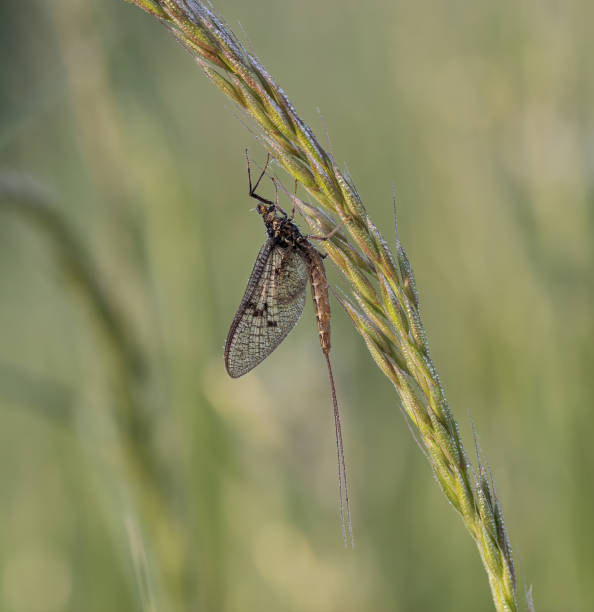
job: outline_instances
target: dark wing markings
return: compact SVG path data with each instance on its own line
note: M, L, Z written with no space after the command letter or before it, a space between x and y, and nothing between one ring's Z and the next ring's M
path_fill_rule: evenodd
M263 361L282 341L293 328L301 316L304 307L307 279L307 264L300 250L291 247L283 248L275 244L274 240L270 239L261 247L248 282L247 287L228 334L225 349L225 364L229 375L235 378L243 375Z

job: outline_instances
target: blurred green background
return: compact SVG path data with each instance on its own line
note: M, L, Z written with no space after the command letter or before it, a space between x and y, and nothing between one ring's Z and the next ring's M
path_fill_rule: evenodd
M0 610L8 612L112 611L349 611L492 610L488 587L475 547L439 489L399 413L397 398L338 305L333 310L333 360L342 410L357 546L344 550L339 525L330 396L310 303L301 323L271 358L242 380L226 377L221 348L265 232L247 196L244 148L261 164L264 152L190 58L161 25L123 1L29 0L0 7L0 457ZM375 223L392 240L392 183L398 193L400 233L415 269L433 355L470 452L472 445L468 413L472 415L503 506L518 566L519 592L533 583L536 610L594 610L592 399L594 395L594 82L591 2L442 2L218 0L215 7L241 35L240 21L261 59L323 141L324 128L315 108L321 108L337 160L347 163ZM330 280L344 287L334 269Z

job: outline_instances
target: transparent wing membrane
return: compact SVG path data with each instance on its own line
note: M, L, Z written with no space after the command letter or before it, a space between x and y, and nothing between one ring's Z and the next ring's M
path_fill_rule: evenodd
M269 356L294 327L303 312L308 274L307 264L300 249L292 247L281 247L270 238L263 246L258 255L245 292L228 334L225 350L225 362L228 373L235 378L244 375Z

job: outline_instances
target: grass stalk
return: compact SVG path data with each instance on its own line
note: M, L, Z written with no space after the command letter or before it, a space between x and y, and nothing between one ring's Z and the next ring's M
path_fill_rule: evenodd
M254 55L246 50L229 28L208 6L197 0L127 0L160 20L191 54L211 81L243 110L257 128L258 138L289 175L300 182L316 202L317 206L301 203L302 212L311 226L327 233L341 221L349 233L339 232L325 246L330 257L351 284L353 300L338 296L377 364L394 385L415 436L429 461L442 490L463 521L476 544L489 581L495 608L500 612L517 610L516 582L513 559L500 505L492 480L479 455L477 469L472 467L430 355L426 336L420 317L419 298L411 265L399 240L394 255L367 214L362 201L348 173L340 169L297 113L286 95Z
M0 208L14 211L47 238L54 251L61 270L75 292L87 304L92 315L91 320L95 323L113 364L113 371L118 372L121 379L120 388L127 389L126 396L132 397L138 394L130 389L141 386L148 377L148 362L145 351L106 282L102 282L96 261L77 230L70 224L50 193L32 177L21 173L0 170ZM145 443L147 423L142 421L141 412L133 402L125 418L125 430L131 440L142 441L138 446L139 451ZM145 467L148 467L148 457L144 458Z
M103 473L109 473L110 489L100 491L109 501L126 506L126 531L144 610L155 611L153 586L148 583L148 557L134 509L136 505L151 509L146 520L154 533L158 524L162 530L164 525L174 532L178 530L173 517L161 493L171 478L163 473L162 462L154 450L152 425L146 410L148 392L143 391L150 381L149 357L108 283L103 282L96 259L77 229L67 218L53 196L32 176L18 172L0 170L0 213L9 212L23 220L43 237L52 251L60 271L72 292L88 308L89 318L101 348L98 361L105 366L107 375L116 393L117 405L114 415L121 428L121 446L110 447L110 457L98 456ZM38 404L37 409L62 423L75 418L75 411L80 410L81 399L73 392L75 399L55 385L44 384L40 388L42 394L28 387L27 395ZM30 378L20 375L22 383L31 387ZM60 402L51 400L61 391ZM89 441L83 440L85 450Z

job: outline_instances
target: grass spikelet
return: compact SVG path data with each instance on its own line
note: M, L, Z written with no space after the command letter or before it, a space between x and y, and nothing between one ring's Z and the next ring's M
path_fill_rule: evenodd
M411 265L398 237L395 254L391 253L382 235L371 221L353 182L346 171L340 170L293 107L288 98L257 59L246 51L224 22L214 15L211 9L198 0L128 0L164 23L187 48L212 81L252 119L260 140L289 175L301 183L325 213L316 216L315 208L302 207L309 223L322 224L325 230L336 228L329 215L334 214L343 223L350 237L350 245L336 235L328 246L329 255L350 283L355 302L338 296L381 371L391 380L400 398L414 436L427 457L443 491L459 514L475 542L488 577L495 608L500 612L513 612L518 609L512 556L500 506L491 483L484 481L480 463L478 482L467 458L456 422L450 410L429 352L426 336L420 316L419 298Z

